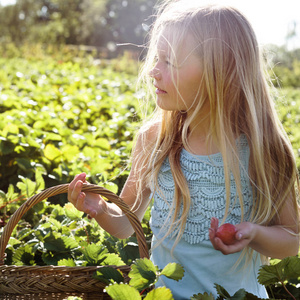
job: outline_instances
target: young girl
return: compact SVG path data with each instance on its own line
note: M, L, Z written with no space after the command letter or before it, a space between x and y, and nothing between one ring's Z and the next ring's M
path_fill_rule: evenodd
M291 146L277 118L265 77L256 37L249 23L243 15L234 8L215 6L200 6L198 1L164 1L159 11L157 19L151 30L149 49L141 75L143 81L155 87L156 109L151 121L146 123L139 132L132 158L132 170L120 195L132 208L141 220L151 199L154 199L150 224L153 232L152 260L160 269L170 262L180 263L185 268L185 275L180 282L164 279L155 286L164 285L171 289L175 299L189 299L193 294L208 292L216 296L215 283L220 284L232 294L242 288L262 298L267 298L266 290L257 281L258 270L264 257L282 258L298 254L299 247L298 226L298 209L295 190L299 188L298 174ZM76 176L69 186L68 198L78 209L91 215L108 232L120 238L126 238L132 234L133 230L125 215L113 204L105 202L99 195L81 192L82 184L87 181L84 173ZM226 245L215 235L220 221L234 224L237 228L234 245Z

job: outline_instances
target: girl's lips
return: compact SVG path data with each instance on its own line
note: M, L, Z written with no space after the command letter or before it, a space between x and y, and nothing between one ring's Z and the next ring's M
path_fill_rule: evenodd
M155 85L156 89L156 92L155 90L156 94L167 94L167 92L161 89L156 86Z

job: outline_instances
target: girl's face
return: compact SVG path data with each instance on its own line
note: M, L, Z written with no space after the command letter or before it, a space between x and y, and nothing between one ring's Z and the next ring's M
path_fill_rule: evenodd
M198 98L200 82L201 80L201 66L199 58L196 55L196 47L194 41L190 35L187 36L183 44L177 50L173 50L167 38L167 32L159 37L157 48L157 60L154 68L150 71L150 75L154 80L154 86L156 87L157 101L157 105L164 110L174 111L175 110L188 112L193 109Z

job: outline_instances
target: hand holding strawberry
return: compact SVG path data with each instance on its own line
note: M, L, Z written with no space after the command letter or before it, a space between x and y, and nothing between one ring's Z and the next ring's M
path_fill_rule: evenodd
M216 218L211 218L211 226L209 229L209 237L214 248L220 251L224 254L229 254L242 251L246 247L247 247L252 240L254 235L254 224L249 222L245 222L238 224L234 225L227 223L224 224L219 227L219 220Z

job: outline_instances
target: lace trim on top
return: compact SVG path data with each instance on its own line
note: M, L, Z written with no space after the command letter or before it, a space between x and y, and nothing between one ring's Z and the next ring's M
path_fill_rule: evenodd
M198 243L209 239L208 234L208 229L210 226L210 218L215 217L222 221L225 212L226 200L224 169L222 155L219 153L207 156L193 155L184 149L182 149L180 160L182 171L188 183L191 199L191 205L185 228L183 235L184 240L191 244ZM168 228L167 224L170 224L171 220L170 211L174 194L174 183L168 158L167 157L162 166L158 175L158 182L159 190L154 193L154 203L152 208L150 225L154 229L163 229L163 232L167 232ZM242 136L238 141L240 152L240 159L243 165L240 169L241 175L241 183L244 205L244 220L247 220L252 204L252 189L248 177L249 149L246 137ZM241 222L241 208L233 175L231 175L230 192L230 202L229 213L226 222L236 224Z

